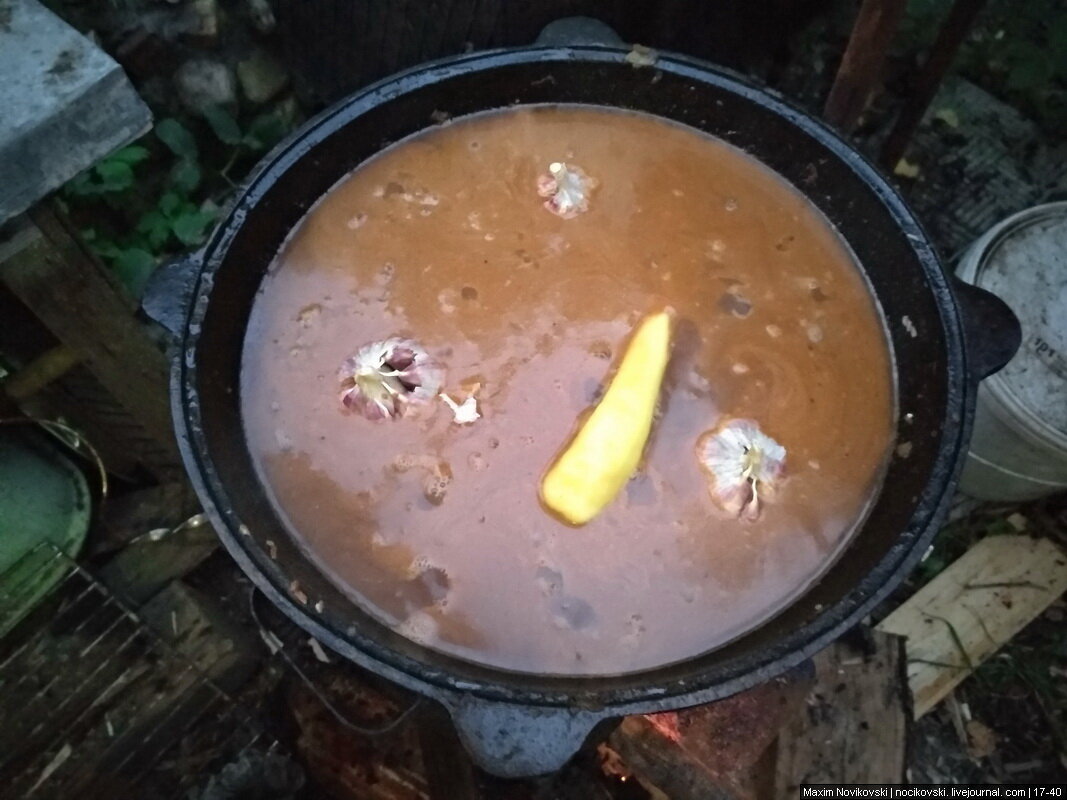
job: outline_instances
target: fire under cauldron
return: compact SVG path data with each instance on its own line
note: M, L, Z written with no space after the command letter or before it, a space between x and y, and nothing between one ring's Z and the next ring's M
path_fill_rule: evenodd
M945 515L970 434L977 383L1009 360L1019 343L1018 321L997 297L946 277L926 234L895 190L875 168L820 121L735 75L684 57L660 55L653 65L634 67L624 50L593 46L536 48L472 54L421 66L368 87L319 114L275 149L257 168L230 214L201 253L158 274L145 308L177 338L172 387L175 424L187 471L225 547L262 592L295 622L348 660L445 705L475 762L497 775L522 777L560 768L602 720L708 703L769 679L810 657L860 620L905 577L923 555ZM897 395L896 436L912 445L890 459L883 487L862 527L817 584L775 617L723 647L674 665L622 676L588 677L537 676L492 669L424 648L374 620L318 571L287 534L259 480L243 437L238 392L243 339L255 292L285 237L317 200L352 169L391 143L437 123L442 111L453 118L500 107L546 103L576 103L642 111L706 132L746 151L799 189L833 224L855 254L887 322ZM299 602L288 589L296 580L310 602Z

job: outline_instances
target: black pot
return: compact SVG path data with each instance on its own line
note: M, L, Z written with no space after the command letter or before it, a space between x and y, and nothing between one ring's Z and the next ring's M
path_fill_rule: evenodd
M926 550L947 509L970 432L976 383L1006 363L1019 344L1019 324L1005 305L990 294L947 278L922 228L894 189L868 162L818 120L742 79L688 58L660 56L653 67L631 67L624 52L595 46L481 53L429 64L377 84L328 109L298 131L265 159L199 259L180 312L166 310L184 295L180 274L163 275L155 285L148 311L176 333L178 347L172 386L176 429L189 475L224 545L257 586L294 621L345 658L446 705L473 759L489 772L511 777L556 770L572 755L599 721L627 714L680 708L716 700L778 675L812 655L859 621L905 577ZM800 189L833 223L858 257L884 314L895 361L898 441L911 443L891 459L880 496L862 528L817 585L771 620L722 648L671 666L618 677L542 677L487 668L419 646L375 621L325 578L290 539L260 484L244 440L238 395L243 336L256 289L285 237L315 201L345 174L390 143L432 125L442 111L454 117L515 104L563 102L641 110L703 130L747 151ZM297 580L308 602L299 602L288 589ZM267 539L278 549L276 559L266 552Z

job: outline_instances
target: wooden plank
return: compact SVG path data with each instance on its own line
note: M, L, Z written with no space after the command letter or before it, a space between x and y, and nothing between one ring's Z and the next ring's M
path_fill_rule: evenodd
M147 434L137 417L121 405L84 363L79 363L58 380L48 385L41 392L19 405L30 416L47 419L62 418L85 437L99 453L110 472L134 484L142 482L148 474L163 482L184 478L174 460L173 452Z
M890 46L906 7L906 0L865 0L862 4L824 109L824 119L846 133L853 129L869 103L882 77L882 69Z
M110 590L132 605L139 606L147 601L168 584L190 572L215 551L218 541L212 527L200 514L158 540L146 537L134 542L109 561L99 572L99 577Z
M116 292L96 263L71 240L56 244L27 218L17 220L18 230L3 249L8 256L0 258L0 280L46 325L53 335L83 361L109 392L137 420L151 440L166 452L177 474L180 461L173 433L169 404L169 370L165 356L134 317L129 299Z
M886 618L877 629L907 638L908 679L913 697L915 718L921 717L947 695L960 682L1067 590L1067 555L1051 541L1023 536L993 536L983 539Z
M880 161L887 169L893 169L906 152L909 143L952 63L960 46L971 29L979 13L985 4L985 0L956 0L940 30L927 58L915 78L913 87L882 149Z
M871 634L858 642L853 637L840 640L815 656L816 684L807 698L806 708L784 727L778 739L775 763L774 796L786 800L796 800L800 784L901 783L904 777L908 718L903 639L885 633L864 631Z

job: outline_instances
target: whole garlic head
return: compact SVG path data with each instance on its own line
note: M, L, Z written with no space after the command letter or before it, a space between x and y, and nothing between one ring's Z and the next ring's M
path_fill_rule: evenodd
M701 436L697 444L697 458L709 479L709 491L714 501L728 513L747 520L758 519L762 504L773 492L783 477L786 449L761 431L757 423L749 419L732 419Z
M538 192L541 197L547 198L543 206L551 212L565 219L570 219L589 209L589 195L597 185L597 181L586 174L580 167L562 162L552 162L548 168L548 174L541 175L538 180Z
M359 413L368 419L378 421L398 416L403 410L405 404L431 401L437 394L443 380L443 371L420 345L410 340L392 338L364 345L355 355L345 360L337 374L341 384L340 399L343 406Z

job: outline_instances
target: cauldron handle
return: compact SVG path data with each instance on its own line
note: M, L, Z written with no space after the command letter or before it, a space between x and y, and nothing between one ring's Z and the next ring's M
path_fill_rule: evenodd
M560 769L576 754L597 724L603 720L604 715L585 710L554 707L522 706L465 695L457 699L441 698L450 713L461 742L477 766L494 775L507 778L531 777L551 773Z
M1015 354L1021 343L1021 324L1012 309L998 296L986 290L955 278L953 282L963 327L969 376L976 383L1003 368Z
M141 298L141 308L145 315L162 327L172 339L180 339L188 315L189 307L202 264L202 254L198 252L183 255L165 262L158 266L149 279Z

